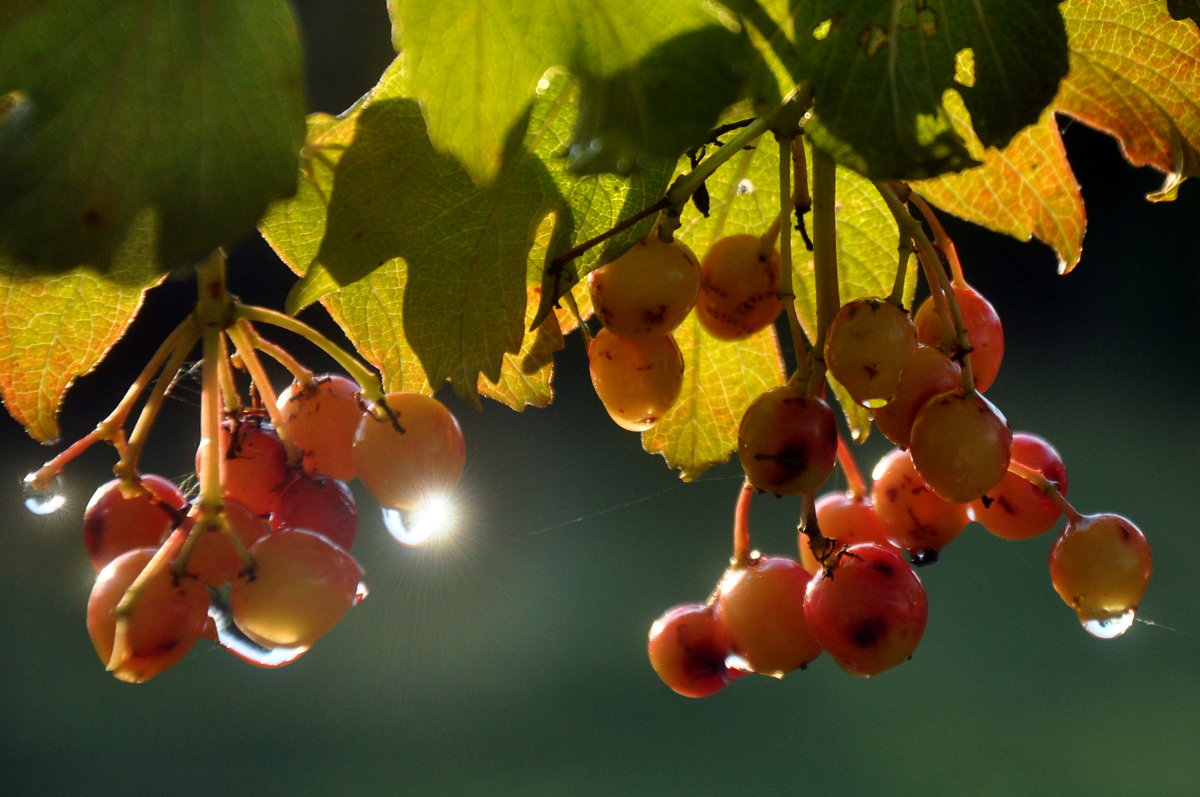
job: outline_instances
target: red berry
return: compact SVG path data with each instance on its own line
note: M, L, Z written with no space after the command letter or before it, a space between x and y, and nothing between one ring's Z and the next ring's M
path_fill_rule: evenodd
M805 666L820 654L821 649L808 628L804 610L804 598L810 575L798 562L784 557L761 557L744 567L733 567L726 572L718 588L717 613L727 632L732 651L745 661L752 672L778 677Z
M352 454L353 440L363 415L359 385L349 378L335 374L315 377L308 385L295 382L279 395L277 403L292 440L302 456L302 466L308 474L328 476L347 481L356 477Z
M353 452L356 469L363 483L383 507L407 510L415 509L427 498L448 493L455 487L464 470L466 450L462 431L452 413L436 399L419 393L393 393L386 396L364 416L355 438Z
M825 493L816 499L814 510L818 529L823 537L830 539L840 547L848 546L864 542L870 542L894 549L896 545L889 539L888 530L879 517L869 497L857 497L844 492ZM808 535L802 531L799 535L798 542L801 561L807 571L814 574L822 567L811 549Z
M776 494L796 495L815 489L825 482L832 472L836 456L836 420L828 404L820 398L805 397L795 386L786 385L768 391L754 400L745 412L739 426L738 443L739 458L747 476L756 489Z
M648 654L652 667L666 685L679 694L688 697L705 697L721 689L738 673L727 666L726 661L729 652L727 636L724 627L716 617L712 607L701 604L685 604L670 609L652 624L648 639Z
M1144 534L1128 519L1114 514L1096 514L1072 520L1050 550L1049 564L1052 585L1064 602L1073 609L1088 632L1102 638L1120 636L1131 624L1152 572L1152 555Z
M699 288L700 270L697 258L687 246L677 240L668 243L661 240L656 233L651 233L615 260L588 273L588 284L595 311L610 332L628 338L665 335L675 329L683 320L695 304Z
M888 531L889 538L898 546L908 551L915 562L924 563L934 561L939 550L958 536L969 521L966 504L947 502L931 490L917 472L909 452L895 449L881 459L874 469L871 496L877 515Z
M349 488L344 482L333 478L315 477L299 473L282 492L270 519L271 529L300 528L321 534L346 551L350 551L356 538L358 515L355 499Z
M208 585L218 588L234 579L243 566L243 561L232 543L217 526L200 532L200 536L190 553L186 565L187 572L196 576ZM261 517L239 502L227 500L222 510L223 516L229 528L245 547L249 547L268 532L268 528ZM194 526L200 508L194 505L187 518L178 528L187 535Z
M895 396L887 405L873 409L873 416L876 426L885 437L898 446L906 448L910 445L911 428L918 412L927 400L936 395L957 389L961 384L961 369L945 354L936 348L919 344L901 373Z
M746 233L723 238L712 244L701 263L701 283L696 309L701 325L714 337L725 340L738 340L749 336L771 325L784 306L779 296L781 269L779 252L773 249L765 257L760 256L761 240L757 237Z
M632 431L643 431L650 428L673 406L681 391L684 367L682 354L673 336L669 334L653 337L625 339L604 328L595 335L588 346L589 368L593 387L611 418L622 428Z
M999 483L979 499L971 502L970 507L975 520L996 536L1011 540L1029 539L1050 529L1062 515L1062 508L1036 485L1014 473L1008 471ZM1060 493L1065 495L1067 488L1067 474L1065 466L1057 451L1044 438L1028 433L1015 433L1012 442L1012 461L1038 471L1046 478L1057 485Z
M805 603L808 625L818 643L849 673L865 677L880 673L910 658L924 631L927 617L927 598L920 580L903 559L892 551L869 542L849 547L834 566L816 574L809 583Z
M157 547L177 523L186 500L174 483L160 476L148 474L142 476L135 482L109 481L98 488L89 501L83 516L84 541L93 567L98 571L122 553L139 547Z
M986 391L996 378L1004 354L1004 338L1002 324L996 311L989 301L968 284L954 286L953 291L962 315L969 343L972 348L970 356L974 386L980 392ZM941 345L946 338L941 320L933 301L930 297L919 308L914 319L919 342L934 347Z
M882 299L860 298L844 304L830 324L825 341L824 352L828 370L857 403L870 407L878 407L889 403L897 394L901 373L910 360L917 346L916 330L907 311Z
M219 462L223 497L243 504L259 515L269 514L290 474L285 448L274 429L256 416L247 416L223 421L218 438ZM196 457L196 472L202 469L201 453L206 442L202 441Z
M978 498L998 484L1007 471L1011 454L1012 432L1005 418L991 402L976 392L953 391L936 396L926 402L917 415L911 431L910 449L915 467L928 486L941 497L952 502L968 502Z

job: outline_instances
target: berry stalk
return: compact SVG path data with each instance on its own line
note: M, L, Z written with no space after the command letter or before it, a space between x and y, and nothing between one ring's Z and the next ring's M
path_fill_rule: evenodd
M796 379L807 383L808 374L801 372L808 368L808 342L803 332L797 312L793 270L792 237L789 229L781 237L779 251L781 260L779 297L783 301L796 360ZM792 153L796 144L803 145L796 136L778 138L779 152L779 188L780 206L776 221L776 226L781 219L790 218L794 207L791 187L792 167Z
M817 322L817 332L812 351L813 368L808 383L807 396L816 395L825 377L824 343L828 327L841 306L838 276L836 226L836 166L830 158L813 151L813 245Z
M748 566L752 559L751 543L749 523L750 505L755 489L748 479L743 482L736 502L733 529L733 554L730 566L736 569Z
M1048 479L1038 470L1022 464L1015 459L1011 459L1008 466L1007 470L1031 483L1059 506L1070 523L1078 523L1084 518L1063 495L1058 484Z

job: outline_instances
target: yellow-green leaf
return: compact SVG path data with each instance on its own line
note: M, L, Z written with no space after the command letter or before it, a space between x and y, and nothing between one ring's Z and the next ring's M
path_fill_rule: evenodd
M93 370L125 331L140 307L146 290L158 280L153 266L154 243L151 224L142 219L133 226L130 236L114 253L112 270L107 277L82 268L55 275L42 274L0 256L0 389L6 409L35 439L49 444L59 435L57 416L63 397L76 378Z
M1069 36L1071 71L1063 83L1055 108L1118 138L1126 158L1136 166L1149 165L1167 175L1163 186L1151 199L1170 199L1181 181L1200 172L1200 31L1191 20L1173 21L1162 0L1070 0L1062 5Z

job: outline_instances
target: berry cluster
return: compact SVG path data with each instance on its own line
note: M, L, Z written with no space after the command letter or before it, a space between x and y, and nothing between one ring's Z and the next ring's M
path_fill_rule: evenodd
M804 666L824 649L848 672L869 677L908 659L922 635L927 609L924 591L913 567L931 564L972 520L1003 540L1026 540L1048 532L1065 515L1067 524L1050 549L1050 583L1090 634L1104 639L1129 629L1151 573L1151 554L1144 535L1129 520L1113 514L1081 515L1066 501L1067 471L1055 447L1035 433L1014 432L1001 412L983 395L997 377L1004 350L1003 326L993 305L964 280L956 256L930 214L943 249L920 252L931 295L912 317L900 303L901 281L892 296L855 298L831 309L807 360L784 386L768 390L748 405L738 426L737 451L747 480L735 513L733 562L706 603L675 606L652 625L649 640L650 662L665 683L680 694L703 697L748 671L778 677ZM798 560L750 553L746 503L751 490L802 497ZM897 446L875 466L869 488L838 433L835 415L823 397L825 377L869 413L879 431ZM712 248L738 252L743 265L757 254L759 238L727 239ZM849 491L815 495L839 463L847 476ZM696 310L709 329L714 315L702 299ZM953 280L943 270L942 255L950 262ZM745 302L747 312L766 303Z
M304 653L366 595L361 566L351 554L359 514L348 481L358 477L386 511L414 512L430 497L446 495L458 482L466 460L463 435L454 416L436 399L417 393L383 394L341 374L314 375L279 347L258 338L246 317L268 312L231 302L220 317L227 320L197 334L174 336L164 343L165 363L153 362L117 409L90 434L27 479L36 488L56 478L65 464L97 440L112 443L120 454L115 479L96 489L83 514L84 545L97 575L87 607L87 629L100 660L117 679L141 683L179 661L200 637L207 637L247 661L262 666L286 665ZM202 333L204 340L200 441L195 464L199 493L189 498L169 479L137 470L137 454L177 368ZM293 372L293 383L276 399L258 355L268 352ZM128 441L123 423L135 399L161 364L161 374ZM340 349L290 318L281 325L304 333L333 353ZM239 366L249 374L249 402L244 402L234 374ZM204 300L182 329L202 327ZM224 353L226 340L236 346L236 358Z
M713 336L725 340L740 340L771 325L784 305L779 297L781 270L779 253L751 235L733 235L714 242L700 262L686 245L676 240L666 242L653 232L620 257L588 273L588 285L593 307L604 326L588 343L589 368L594 389L613 420L628 431L643 431L650 428L673 406L681 391L684 368L683 357L672 333L694 308L701 325Z

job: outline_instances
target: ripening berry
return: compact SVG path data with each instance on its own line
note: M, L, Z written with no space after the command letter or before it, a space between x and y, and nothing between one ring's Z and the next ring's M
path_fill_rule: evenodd
M609 415L622 428L632 431L643 431L650 428L673 406L681 391L684 367L682 354L672 335L627 339L611 333L606 326L594 336L588 346L589 368L593 387Z
M1063 514L1059 504L1044 493L1040 487L1012 472L1007 472L995 487L989 489L985 495L969 504L974 518L996 536L1010 540L1028 539L1041 534L1050 529ZM1033 469L1057 486L1060 493L1065 495L1067 490L1067 471L1059 453L1044 439L1032 433L1014 433L1012 444L1012 461Z
M971 349L970 358L975 389L981 392L986 391L996 378L1004 354L1004 338L1002 324L996 311L989 301L970 285L955 285L953 289L964 323ZM940 316L931 297L921 304L914 318L919 343L938 348L946 339Z
M804 610L804 595L811 576L798 562L784 557L760 557L743 567L733 567L726 572L718 587L717 614L727 633L732 652L744 660L752 672L778 677L805 666L820 654L821 649L808 628Z
M938 551L958 536L969 521L966 504L947 502L932 491L917 472L909 452L895 448L883 457L874 469L871 499L878 517L888 531L889 538L898 546L908 551L914 562L927 563L936 560Z
M846 672L865 677L876 675L909 659L924 633L927 616L927 598L920 579L895 551L869 543L850 546L833 567L818 572L809 583L805 601L805 610L808 624L816 640Z
M716 617L712 607L704 604L683 604L668 610L651 625L648 640L648 655L653 668L663 682L674 691L686 697L705 697L719 690L740 673L729 668L726 663L729 652L727 636L724 627Z
M714 337L724 340L737 340L748 337L772 324L783 308L783 303L778 295L781 277L780 255L774 248L766 257L760 256L761 243L758 237L746 233L723 238L712 244L701 262L701 280L696 309L701 324Z
M352 556L322 536L305 530L290 529L266 535L249 549L256 563L252 571L235 579L230 586L230 610L239 629L257 643L267 647L309 647L319 638L331 630L356 602L363 572Z
M845 492L833 492L820 495L815 502L814 509L817 526L823 537L832 541L838 548L865 542L869 542L899 550L889 538L887 527L882 523L868 495L857 497ZM798 545L802 564L808 572L815 574L822 566L811 549L808 535L801 530L798 534Z
M123 552L142 547L157 547L175 526L187 501L174 483L160 476L149 474L141 476L136 482L123 483L117 478L100 486L91 497L83 514L84 541L91 563L97 572Z
M934 347L919 344L901 373L895 397L887 404L874 409L872 415L877 428L889 441L906 449L910 443L911 428L918 412L927 400L936 395L957 389L962 384L961 369L950 357Z
M353 456L358 477L383 507L405 510L416 509L429 497L446 495L456 486L464 470L466 452L463 434L454 415L435 398L417 393L392 393L382 399L383 407L377 405L364 415L354 441Z
M668 243L661 240L655 232L641 240L617 259L590 272L587 279L594 309L606 328L617 335L628 338L664 335L677 328L695 304L700 284L700 267L697 258L687 246L677 240Z
M978 498L998 484L1007 471L1011 454L1012 432L1005 418L991 402L976 392L952 391L938 395L926 402L918 413L911 430L910 449L915 467L927 485L943 499L953 502L968 502Z
M131 586L155 556L157 548L145 547L128 551L115 558L101 570L92 589L87 608L87 628L98 657L114 676L123 681L140 684L173 665L183 658L205 629L209 602L208 591L202 582L190 575L177 576L172 572L167 559L161 557L138 588L122 620L118 619L117 608ZM178 548L181 536L164 543Z
M227 419L222 422L218 439L218 453L222 493L223 497L243 504L259 515L268 515L273 508L280 491L290 476L285 448L274 428L257 416L250 415L237 419ZM196 456L196 471L200 474L202 467L202 453L206 443L202 440Z
M797 387L786 385L765 392L753 401L745 412L739 426L738 441L738 455L747 477L756 489L780 495L797 495L817 488L827 480L835 464L837 440L836 421L832 411L824 400L814 397L806 397Z
M277 404L292 440L302 457L301 465L307 473L349 481L356 476L352 452L354 437L363 416L359 384L346 377L334 373L316 377L308 384L294 382L279 395Z
M358 515L355 499L348 486L336 478L314 477L300 472L282 492L270 519L270 527L276 531L288 528L301 528L321 534L346 551L350 551L356 538Z
M1130 626L1151 574L1153 557L1144 534L1128 519L1114 514L1095 514L1072 520L1050 550L1049 565L1052 585L1064 602L1075 611L1087 631L1103 639L1118 636Z
M897 395L901 373L911 358L917 346L916 330L909 315L904 309L882 299L862 298L845 303L831 322L825 340L824 353L829 372L847 391L856 403L869 407L880 407L890 402Z

